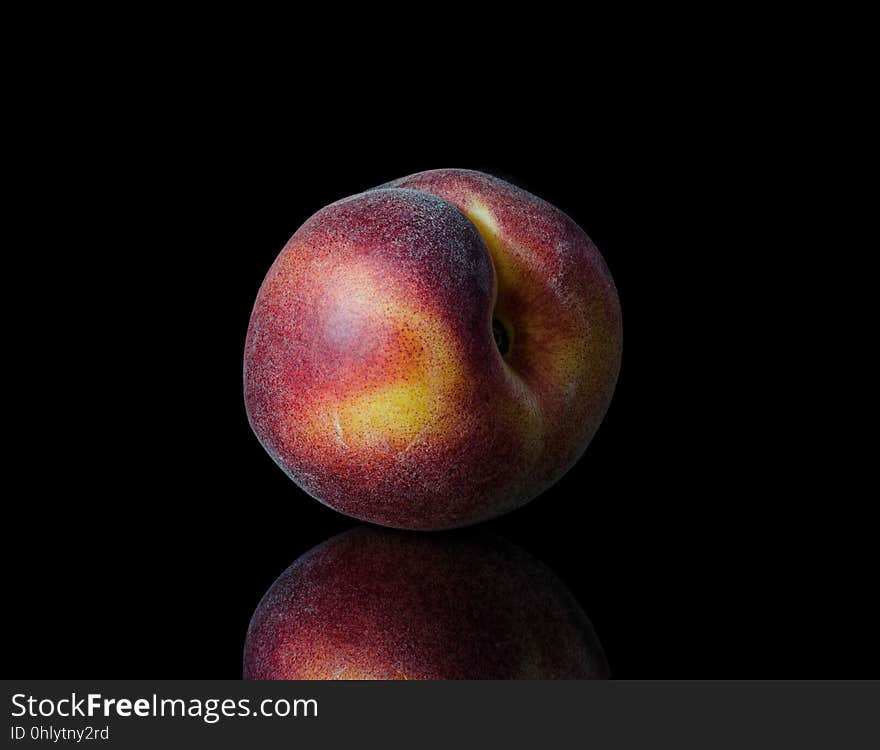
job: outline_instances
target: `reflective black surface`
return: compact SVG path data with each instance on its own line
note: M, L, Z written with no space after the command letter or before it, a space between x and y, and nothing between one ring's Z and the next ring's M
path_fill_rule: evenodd
M253 614L244 648L244 675L246 679L607 679L607 661L587 615L550 569L501 537L476 528L430 534L406 532L362 525L338 534L300 556L270 587Z

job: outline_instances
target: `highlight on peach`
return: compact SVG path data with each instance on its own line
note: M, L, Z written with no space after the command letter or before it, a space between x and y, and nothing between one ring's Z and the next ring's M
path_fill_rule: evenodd
M362 526L343 533L309 551L287 569L269 589L253 614L245 642L244 675L246 679L324 680L557 679L604 679L609 675L604 653L587 617L568 590L549 569L507 541L489 534L469 532L427 535Z
M581 457L608 408L618 375L622 345L621 313L615 285L600 253L581 228L563 212L538 197L493 176L474 171L449 169L417 173L334 203L312 216L290 239L270 269L258 293L246 339L244 369L246 409L252 429L271 457L302 489L326 505L355 518L398 529L433 530L465 526L506 513L530 501L559 479Z

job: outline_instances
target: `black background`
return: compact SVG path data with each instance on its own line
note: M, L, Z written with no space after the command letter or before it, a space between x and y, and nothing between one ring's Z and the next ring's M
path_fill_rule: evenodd
M568 212L599 246L618 285L624 316L624 364L610 411L582 460L550 491L520 510L486 524L550 566L577 596L604 644L614 677L625 678L868 677L874 640L863 612L873 594L866 582L865 529L792 446L808 412L822 410L812 398L790 399L799 381L778 369L793 331L787 299L791 248L778 221L785 190L778 188L774 129L747 111L706 100L700 87L678 97L657 79L600 107L566 92L532 89L530 107L496 104L480 109L451 99L417 110L378 101L327 110L300 91L294 105L259 106L246 95L231 101L222 89L187 88L158 96L62 97L65 128L47 127L21 154L34 165L20 190L31 206L31 232L21 251L32 267L16 279L27 293L13 326L25 341L12 364L23 385L9 397L30 416L19 440L31 464L7 511L9 673L27 677L238 678L247 623L264 590L299 554L355 523L308 498L272 463L249 430L242 403L241 358L250 309L264 273L288 238L309 215L334 200L417 170L451 166L486 170L531 190Z

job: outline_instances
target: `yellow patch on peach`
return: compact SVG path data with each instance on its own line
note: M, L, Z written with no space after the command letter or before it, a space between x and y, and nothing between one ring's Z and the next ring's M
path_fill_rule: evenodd
M571 381L579 381L587 364L584 354L583 340L570 341L562 340L557 343L551 353L549 361L553 371L554 379L559 383L565 383Z
M512 255L510 249L502 241L498 224L490 208L484 203L473 197L465 213L478 230L489 251L495 271L499 296L503 296L504 292L516 285L521 276L515 259Z
M340 441L349 447L352 439L360 443L371 444L386 442L394 444L398 447L408 445L433 423L438 404L434 394L426 381L411 382L404 381L377 388L363 395L343 401L334 415L334 423Z
M320 442L336 443L346 449L385 447L400 451L438 434L454 420L459 409L455 401L464 381L458 344L443 316L422 304L418 306L405 298L406 290L396 290L388 278L379 279L371 269L349 269L345 271L346 279L337 288L343 291L338 297L341 317L356 309L358 317L366 314L379 316L379 324L394 344L394 350L388 350L388 361L382 371L365 373L360 382L372 384L353 393L334 398L318 398L312 410L310 437ZM382 284L382 294L373 293L377 284Z

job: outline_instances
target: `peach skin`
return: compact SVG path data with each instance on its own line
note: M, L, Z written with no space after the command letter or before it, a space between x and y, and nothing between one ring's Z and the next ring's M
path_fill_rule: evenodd
M356 518L391 527L426 530L463 526L503 514L531 500L562 476L583 453L608 408L620 366L622 343L621 315L616 288L601 255L584 232L564 212L501 179L477 172L451 169L418 173L332 204L311 217L287 243L262 284L252 314L245 347L245 401L250 424L266 451L301 488L328 506Z
M603 650L585 614L569 592L547 568L513 545L492 535L467 533L424 535L362 527L338 535L302 556L281 575L260 601L247 632L244 657L245 679L600 679L609 676Z

